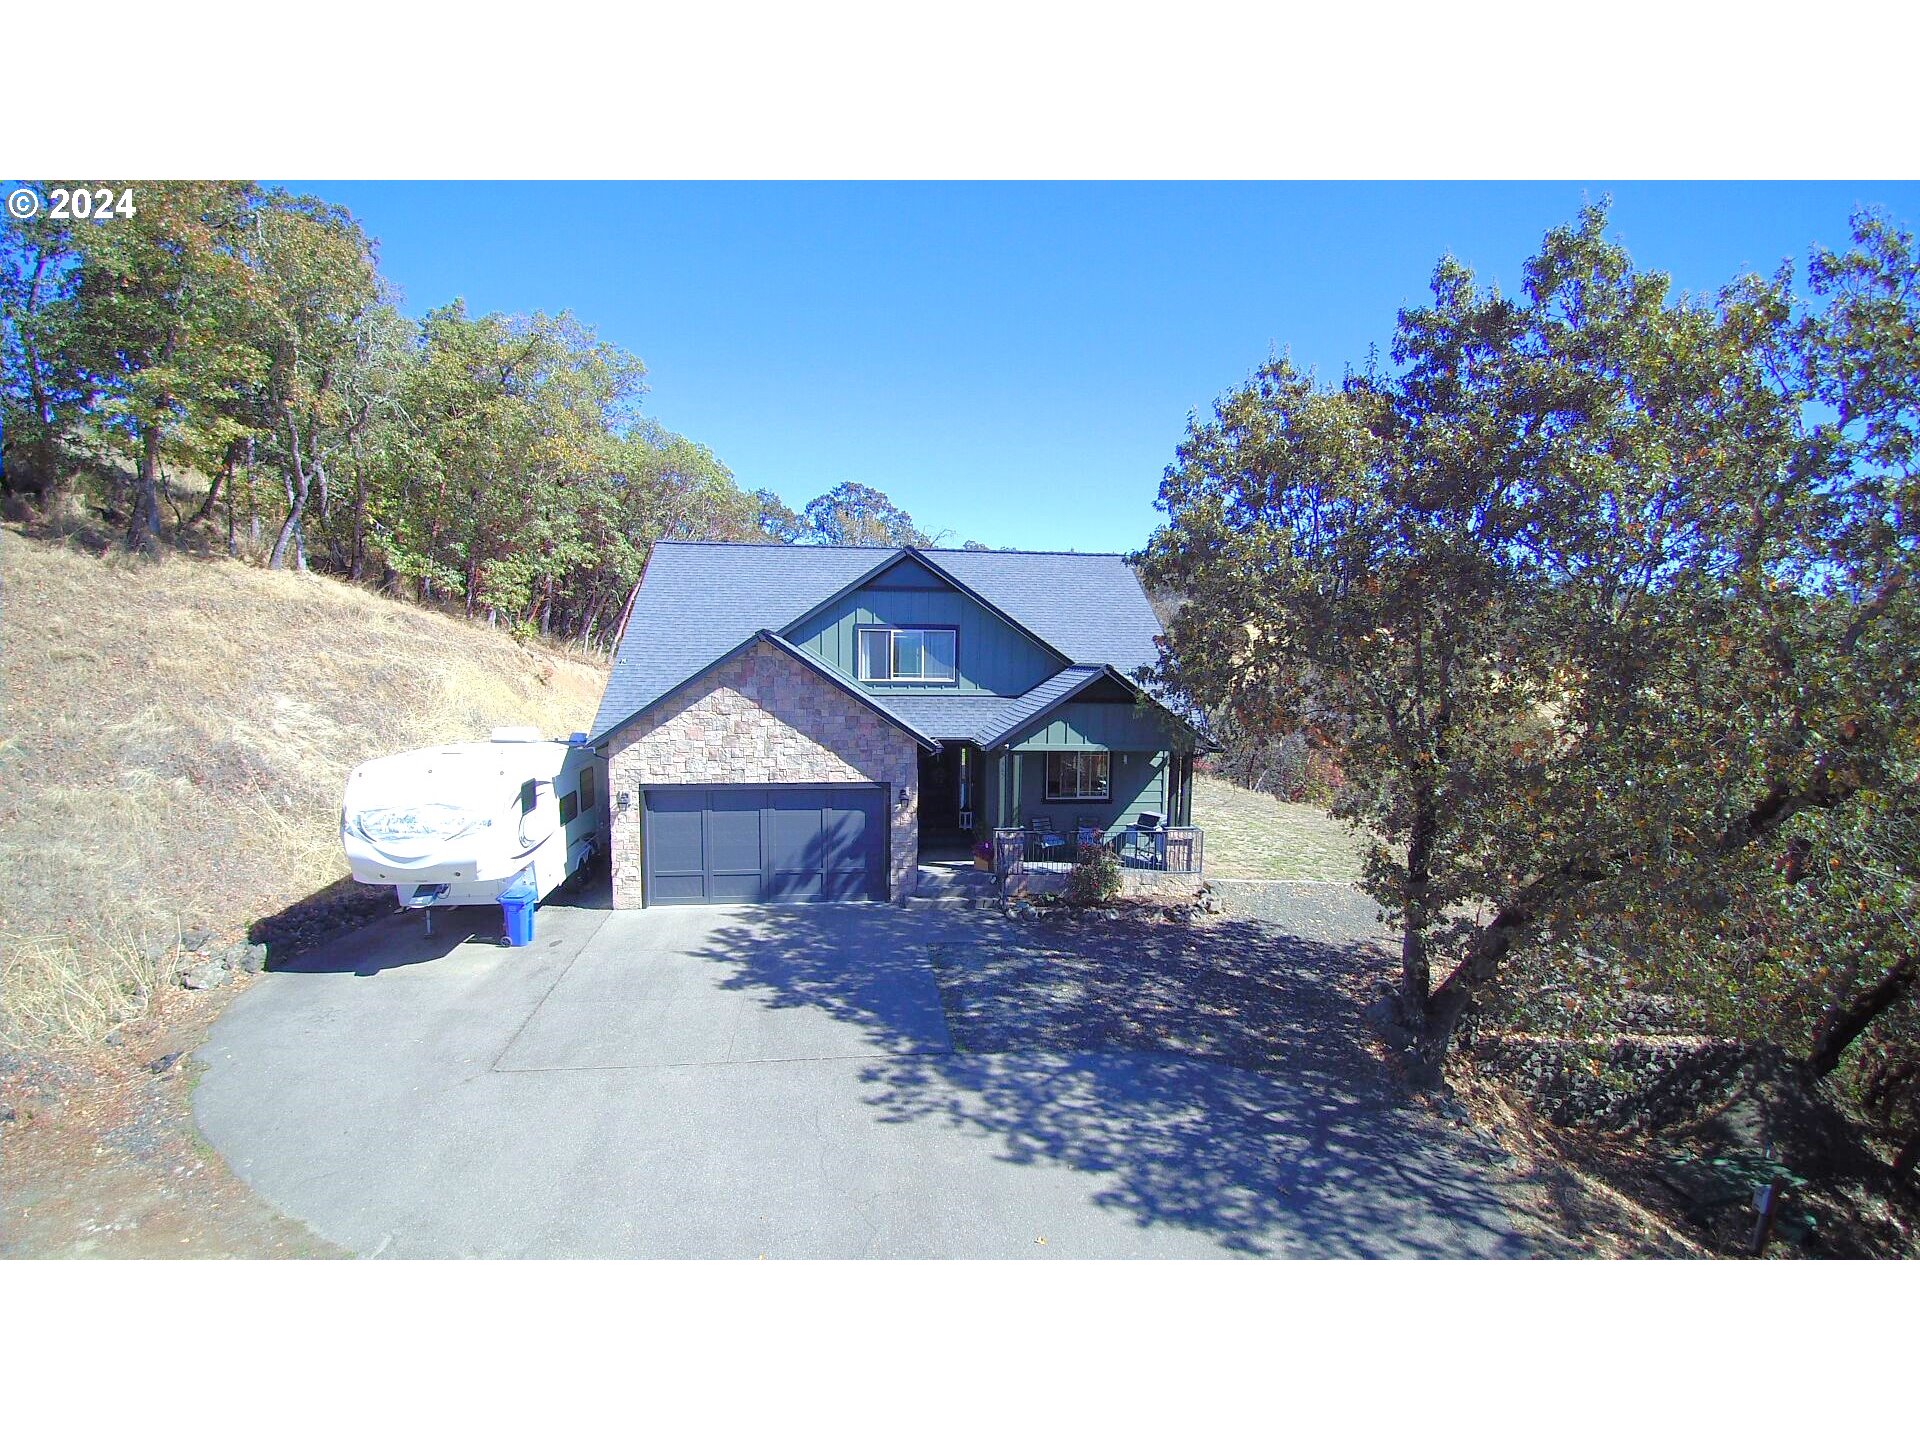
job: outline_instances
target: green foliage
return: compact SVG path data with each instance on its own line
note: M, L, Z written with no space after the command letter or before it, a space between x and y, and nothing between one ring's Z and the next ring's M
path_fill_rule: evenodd
M1120 894L1122 886L1121 866L1116 851L1103 844L1086 844L1079 847L1076 862L1069 873L1064 893L1066 903L1082 906L1098 905L1110 902Z
M933 544L933 538L920 530L908 513L893 503L884 493L863 484L846 482L811 501L804 509L805 538L817 544L884 547Z
M1453 259L1436 268L1430 304L1402 312L1390 357L1329 386L1276 358L1192 426L1160 491L1167 518L1143 557L1149 584L1181 594L1163 678L1250 735L1304 734L1341 760L1339 812L1372 838L1363 884L1404 928L1404 991L1434 1054L1517 946L1539 967L1606 929L1625 963L1614 981L1708 991L1744 983L1713 937L1737 908L1781 906L1771 859L1791 839L1823 847L1915 778L1916 545L1914 320L1920 294L1911 239L1876 216L1859 217L1854 251L1814 257L1809 296L1796 295L1789 274L1744 278L1710 299L1673 297L1665 277L1636 270L1595 208L1547 236L1516 297L1484 289ZM1826 922L1800 915L1810 954L1858 950ZM1902 892L1888 879L1869 906L1890 913ZM1836 969L1824 977L1831 1002L1847 985ZM1748 1013L1783 1013L1753 994Z
M872 544L925 543L910 516L870 486L841 485L797 514L768 489L748 495L711 451L642 417L645 366L570 315L472 316L459 301L408 321L377 269L374 245L348 213L321 201L244 182L141 184L136 218L56 224L42 215L0 229L0 413L10 485L43 492L77 476L140 549L158 542L170 478L193 471L211 487L192 519L175 510L177 534L220 522L234 554L256 536L266 564L324 568L496 622L520 634L566 635L604 645L658 539Z

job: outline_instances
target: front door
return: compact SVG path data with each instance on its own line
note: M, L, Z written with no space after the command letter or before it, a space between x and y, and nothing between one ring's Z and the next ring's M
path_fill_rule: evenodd
M962 767L961 745L950 741L934 754L921 753L919 773L920 796L919 801L920 828L923 844L928 836L950 837L958 834L960 776Z

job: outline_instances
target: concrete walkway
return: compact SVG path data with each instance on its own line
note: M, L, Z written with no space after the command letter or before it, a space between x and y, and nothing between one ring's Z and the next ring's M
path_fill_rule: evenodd
M941 1257L1464 1256L1522 1254L1498 1201L1496 1171L1456 1148L1453 1133L1362 1088L1161 1053L956 1047L937 975L964 976L977 953L1023 944L1016 928L994 916L858 905L613 912L584 903L542 908L531 949L465 941L444 918L430 941L418 916L395 916L254 985L214 1027L194 1105L200 1126L237 1173L273 1204L354 1253L398 1257ZM497 927L497 911L450 916Z

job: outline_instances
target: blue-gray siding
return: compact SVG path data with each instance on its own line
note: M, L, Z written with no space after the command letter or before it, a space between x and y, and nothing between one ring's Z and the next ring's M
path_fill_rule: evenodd
M1062 667L1054 657L975 601L925 571L927 586L907 589L895 580L905 563L873 583L863 586L787 632L789 641L850 677L858 677L857 632L861 626L948 626L958 630L956 683L931 685L893 682L870 686L884 704L889 696L1020 696Z
M1127 703L1072 700L1053 709L1008 743L1012 749L1026 751L1067 750L1178 749L1181 733L1168 717L1144 706Z
M1143 810L1169 814L1167 772L1171 757L1164 751L1115 751L1110 762L1110 798L1107 802L1045 799L1045 754L1040 752L1004 753L988 757L982 785L986 827L1030 822L1039 813L1052 817L1056 831L1071 834L1080 816L1092 816L1101 829L1132 820Z

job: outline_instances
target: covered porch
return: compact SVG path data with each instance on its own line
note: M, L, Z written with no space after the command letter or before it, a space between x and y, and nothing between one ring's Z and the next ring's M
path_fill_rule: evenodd
M995 833L995 867L1004 876L1010 863L1041 870L1071 868L1083 843L1102 844L1114 852L1123 869L1197 875L1203 866L1203 837L1192 825L1192 773L1200 738L1173 714L1112 673L1031 717L982 756L980 770L985 825Z
M1188 723L1108 667L1075 667L1010 704L1002 717L969 739L948 739L920 760L919 823L922 853L958 850L992 839L998 871L1013 861L1040 868L1070 869L1082 844L1104 844L1117 855L1123 869L1198 875L1203 863L1203 836L1191 825L1193 760L1204 741Z

